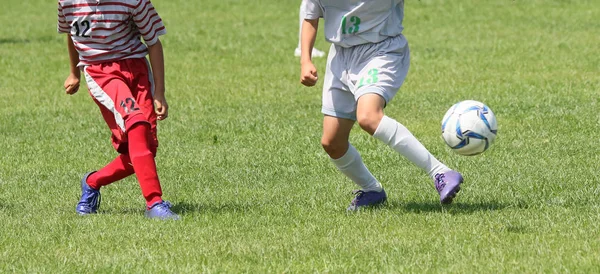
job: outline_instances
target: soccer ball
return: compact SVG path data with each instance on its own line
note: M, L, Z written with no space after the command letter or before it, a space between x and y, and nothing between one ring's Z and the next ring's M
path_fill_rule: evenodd
M487 150L494 141L497 133L497 123L496 118L491 109L484 104L480 102L472 100L466 100L455 104L447 111L442 120L442 136L447 145L458 154L467 156L479 154Z

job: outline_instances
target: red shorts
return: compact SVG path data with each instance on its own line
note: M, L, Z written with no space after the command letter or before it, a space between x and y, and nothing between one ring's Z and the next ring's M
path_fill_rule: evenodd
M128 153L127 140L127 130L133 125L140 122L151 124L151 140L154 147L158 147L157 132L157 117L154 110L153 93L153 77L146 58L136 58L85 66L84 73L90 94L99 107L103 117L112 132L112 144L119 153Z

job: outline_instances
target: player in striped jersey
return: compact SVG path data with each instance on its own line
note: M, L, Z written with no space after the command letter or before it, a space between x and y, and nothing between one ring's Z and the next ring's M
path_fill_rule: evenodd
M67 34L67 45L70 58L70 73L63 85L67 94L75 94L79 88L82 70L90 93L112 133L112 142L119 155L111 162L100 170L87 173L81 181L82 195L76 207L77 212L82 215L96 213L100 204L100 188L134 174L138 179L146 204L145 216L149 218L166 219L179 219L179 216L172 212L170 203L162 200L162 191L156 168L155 157L158 144L156 132L156 122L167 118L169 109L165 96L163 49L159 37L167 32L161 19L150 0L58 0L58 32ZM147 54L150 58L150 63L145 59Z
M348 141L351 130L356 120L362 129L387 145L425 171L431 178L443 204L451 203L458 191L463 180L461 174L450 169L434 157L411 133L405 126L384 114L384 109L399 90L408 72L409 64L409 51L407 39L402 35L404 11L404 0L306 0L306 15L302 30L301 83L307 86L314 86L317 81L317 71L310 58L320 17L324 19L326 40L332 43L328 56L327 66L324 79L322 111L324 115L322 145L338 169L360 187L347 210L356 210L361 207L383 203L387 196L381 184L366 167L356 149Z

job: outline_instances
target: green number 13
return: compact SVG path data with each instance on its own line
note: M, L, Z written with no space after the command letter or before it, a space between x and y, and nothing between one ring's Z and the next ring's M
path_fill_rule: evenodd
M364 76L360 78L359 83L357 88L359 88L366 84L374 84L378 82L379 81L378 76L379 72L378 69L374 68L372 69L371 69L367 72L368 76L364 77Z
M341 27L342 31L342 34L350 34L357 33L359 30L359 26L361 22L360 18L356 16L351 16L349 21L353 25L347 28L347 18L348 17L344 16L342 18L342 23Z

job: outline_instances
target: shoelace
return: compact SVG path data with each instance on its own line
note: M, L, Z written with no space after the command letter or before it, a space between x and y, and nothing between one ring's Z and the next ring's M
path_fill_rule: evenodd
M163 201L162 203L158 204L155 206L158 210L162 212L171 213L170 207L171 209L172 205L167 201Z

